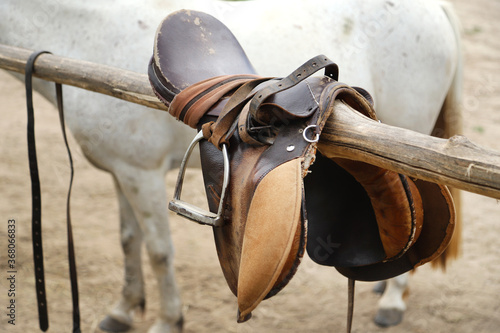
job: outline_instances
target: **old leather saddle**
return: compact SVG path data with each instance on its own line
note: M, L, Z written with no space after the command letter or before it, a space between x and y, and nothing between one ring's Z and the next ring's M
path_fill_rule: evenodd
M148 72L154 92L168 107L172 115L199 131L181 166L175 197L168 207L176 212L199 223L212 225L220 263L227 282L238 301L238 321L246 321L260 301L278 293L292 278L306 249L312 260L321 265L333 266L342 274L352 280L375 281L396 276L434 259L442 253L450 241L454 226L455 213L452 199L446 187L402 175L354 160L326 158L316 151L316 146L325 122L333 110L333 101L338 98L366 116L377 121L370 96L363 90L337 82L338 67L325 56L314 57L286 78L265 78L258 76L240 45L228 28L211 16L200 12L181 10L166 17L158 28ZM180 199L185 163L196 143L200 145L203 176L210 212L203 211ZM325 68L325 75L314 77L310 75Z

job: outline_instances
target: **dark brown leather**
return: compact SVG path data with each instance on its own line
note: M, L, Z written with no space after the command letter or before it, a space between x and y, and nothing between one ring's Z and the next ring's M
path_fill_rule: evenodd
M241 74L256 74L254 69L240 45L232 33L219 21L204 13L186 10L182 10L169 15L161 22L157 31L159 38L155 38L154 50L161 50L161 52L154 52L148 71L149 76L154 85L158 98L168 105L179 92L195 83L220 75ZM196 48L189 47L196 44Z
M414 243L418 238L423 225L423 209L420 194L411 180L394 172L361 162L338 158L332 160L351 174L357 182L361 184L371 201L377 225L379 230L379 234L385 254L384 260L392 260L398 258L406 252Z
M442 185L432 183L417 179L414 182L420 193L423 202L424 220L423 227L419 237L413 246L401 257L393 261L376 263L371 265L355 267L335 267L339 272L345 276L353 279L367 281L374 281L386 279L390 277L396 276L429 262L435 259L444 252L452 237L455 225L455 213L453 200L447 187ZM443 208L448 206L448 210Z
M229 141L229 153L231 166L230 197L225 226L214 228L215 241L222 269L230 288L238 298L240 321L244 320L260 301L279 292L293 276L304 253L306 238L306 225L302 179L314 154L311 144L302 139L302 131L314 120L310 117L305 120L293 121L280 129L280 134L275 139L273 145L250 145L242 141L237 130ZM202 168L210 205L212 211L217 209L221 192L222 170L220 162L214 163L220 167ZM200 142L202 165L208 165L221 158L221 152L209 142ZM287 180L280 178L280 173L285 170L290 174L293 169L297 172ZM314 78L309 81L324 84L330 80ZM258 192L263 188L268 188L265 193ZM208 115L202 122L211 120ZM307 86L292 88L301 90ZM320 90L315 98L319 98ZM291 142L294 149L290 150ZM267 216L261 217L262 212Z
M224 226L214 228L214 236L221 266L229 287L238 298L238 321L249 319L251 312L262 300L279 292L293 276L304 253L307 234L307 252L319 264L333 266L350 279L377 280L395 276L433 259L442 252L448 243L453 230L454 213L453 202L445 187L400 175L362 162L339 159L331 160L316 152L315 136L320 135L333 108L333 101L338 98L371 119L377 120L369 94L361 88L353 88L337 82L338 68L324 56L314 58L284 79L245 77L237 84L241 74L256 74L235 38L219 21L206 14L190 11L179 11L166 18L159 27L149 71L149 76L155 93L168 105L172 102L172 113L192 126L197 126L210 141L201 141L200 148L204 181L210 210L217 212L222 190L223 165L220 145L228 144L231 170L228 201L225 208ZM309 77L315 70L326 67L325 76Z

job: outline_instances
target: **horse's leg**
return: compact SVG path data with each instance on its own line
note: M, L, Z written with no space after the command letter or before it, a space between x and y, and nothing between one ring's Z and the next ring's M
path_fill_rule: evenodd
M408 287L409 272L386 281L385 289L381 298L378 303L378 311L373 321L378 325L384 327L393 326L398 324L402 321L406 305L403 299L404 294Z
M110 313L99 325L100 329L112 332L123 332L129 330L133 323L132 311L138 307L144 312L145 306L144 280L142 271L141 258L142 232L130 204L115 179L115 185L119 203L120 219L120 226L121 242L124 255L125 275L125 283L122 292L122 297L114 307Z
M384 292L386 288L387 284L387 280L385 280L377 282L375 286L373 287L372 291L376 294L382 295Z
M154 273L157 279L159 291L160 303L159 315L154 325L150 328L149 332L181 332L183 324L180 296L174 277L173 256L174 251L169 227L164 174L163 170L153 169L141 169L122 166L115 171L118 183L129 203L142 230L142 234Z

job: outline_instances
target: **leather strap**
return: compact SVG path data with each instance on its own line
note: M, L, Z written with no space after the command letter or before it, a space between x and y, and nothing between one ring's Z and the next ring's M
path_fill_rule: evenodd
M28 120L27 130L29 163L32 188L32 235L36 291L39 316L39 326L42 331L47 331L49 324L45 286L43 255L42 236L41 199L40 182L37 163L35 133L35 123L33 103L33 97L32 78L34 70L34 64L37 58L42 54L51 52L45 51L35 51L27 61L25 69L25 78L26 96ZM74 174L73 162L71 153L67 139L65 128L63 107L62 90L62 85L56 82L56 96L59 115L63 136L68 154L71 170L70 183L67 198L67 219L68 251L70 276L73 302L73 333L80 333L80 319L78 295L77 275L70 215L70 197Z
M32 98L32 81L33 65L37 57L42 54L48 52L44 51L40 51L32 54L27 61L25 71L25 79L27 110L27 116L28 120L27 127L28 152L32 192L32 236L35 280L39 319L39 326L42 331L47 331L49 325L45 286L42 237L41 202L41 196L40 183L37 162L35 135L35 125L34 112Z
M235 90L216 121L204 124L203 129L204 137L220 150L223 144L228 144L230 138L238 126L237 119L245 105L250 102L248 114L259 123L259 116L258 111L262 103L270 96L293 87L318 71L324 68L326 76L338 80L338 66L324 55L319 55L309 60L287 77L275 80L267 77L259 77L255 75L230 75L211 78L192 85L180 92L171 102L169 112L178 119L192 127L196 126L201 117L220 101L222 97ZM253 142L258 143L247 134L245 127L239 126L239 130L243 131L242 136ZM253 90L264 81L271 81L268 85L257 91Z
M290 88L296 85L321 69L325 68L325 76L326 76L336 81L338 80L338 66L324 55L319 55L309 60L285 78L272 83L260 90L258 94L255 95L250 103L249 113L256 121L261 122L257 113L262 103L270 96Z
M351 333L354 312L354 308L355 288L355 280L350 278L348 280L348 308L347 323L347 327L346 329L347 333Z
M169 113L186 124L191 127L196 128L201 118L208 113L227 95L232 95L218 115L217 121L204 124L203 129L204 137L221 150L222 144L227 144L236 127L236 120L242 108L254 95L254 88L272 78L265 78L254 75L226 75L212 78L199 82L188 87L181 91L172 101L169 108Z
M239 87L231 97L224 107L216 122L211 122L203 125L204 135L213 145L219 148L220 150L223 144L229 144L229 140L236 129L237 122L236 121L242 110L247 103L256 93L254 89L260 84L271 79L266 77L262 78L258 78L248 81ZM207 134L207 127L210 127L209 134Z
M76 258L75 254L71 219L70 210L70 201L74 175L74 169L72 156L67 138L65 125L62 92L62 85L58 83L55 83L58 109L61 128L67 152L70 165L70 179L66 203L66 213L67 235L69 270L72 296L73 314L73 333L80 333L80 322L79 299L76 262Z
M212 78L199 82L188 87L183 90L173 98L169 108L169 113L177 119L185 123L192 128L197 128L198 123L202 116L207 112L227 94L236 89L249 80L257 78L255 75L225 75Z

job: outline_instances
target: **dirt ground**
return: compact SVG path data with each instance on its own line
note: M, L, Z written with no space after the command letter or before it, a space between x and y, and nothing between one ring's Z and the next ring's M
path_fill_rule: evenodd
M218 263L210 229L190 223L172 214L170 219L176 251L175 265L178 282L182 290L185 318L185 332L341 332L345 330L346 313L347 281L333 269L318 266L306 259L289 286L277 296L262 303L254 313L254 318L245 324L236 324L236 303L225 282ZM372 322L378 297L371 292L373 283L357 283L354 332L422 332L487 333L500 331L500 205L497 200L464 192L463 255L450 264L445 274L427 267L420 268L412 278L407 312L401 325L386 329L379 328ZM30 238L30 186L26 148L24 86L4 72L0 72L0 222L0 332L38 332ZM123 276L122 256L119 242L117 204L111 178L105 173L94 168L83 158L75 141L70 137L70 143L75 154L76 174L72 200L72 211L78 266L83 332L99 332L98 323L118 298L121 291ZM464 29L465 69L464 134L477 144L500 151L500 6L499 0L460 1L454 1ZM36 95L37 135L43 197L44 237L48 297L51 332L69 332L71 327L71 302L66 253L65 198L69 173L55 107ZM7 223L9 219L16 219L17 252L16 299L16 326L8 324ZM153 320L158 307L154 278L146 261L145 270L147 285L147 313L137 318L133 332L145 332ZM201 180L197 170L188 173L190 185ZM201 191L187 185L188 196L202 198ZM176 175L172 173L167 176L167 184L172 188Z

